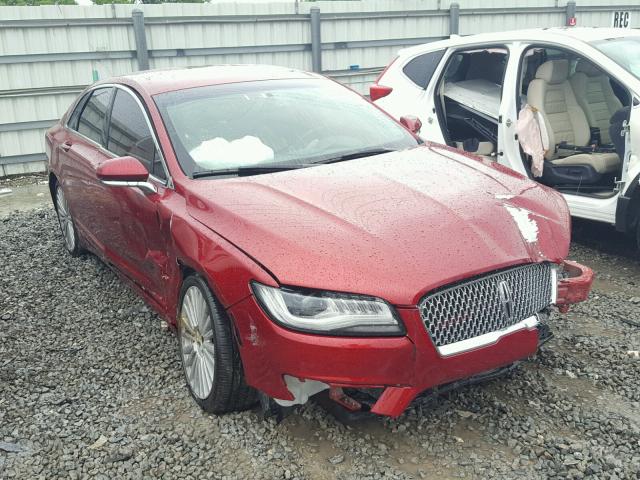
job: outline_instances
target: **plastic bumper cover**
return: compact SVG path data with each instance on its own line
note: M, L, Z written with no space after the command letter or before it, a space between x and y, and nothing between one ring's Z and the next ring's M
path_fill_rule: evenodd
M235 325L246 381L272 398L290 401L295 397L287 387L284 376L324 383L332 387L371 388L384 388L383 392L372 408L373 413L392 416L399 416L417 395L430 388L462 379L505 366L534 354L538 346L538 329L531 325L525 325L522 329L506 332L492 343L459 353L443 356L436 349L424 326L417 308L403 308L397 309L407 329L407 336L378 338L362 337L332 337L306 334L287 330L275 324L262 311L252 296L229 309Z
M563 266L565 277L559 279L556 305L562 313L566 313L571 304L579 303L586 300L590 291L594 276L593 271L589 268L576 262L570 261L564 261Z

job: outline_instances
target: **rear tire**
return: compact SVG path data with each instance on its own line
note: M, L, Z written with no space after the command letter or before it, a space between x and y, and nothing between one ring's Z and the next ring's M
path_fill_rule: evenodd
M238 349L232 333L231 322L222 307L213 295L205 281L199 275L193 275L186 278L181 289L180 306L178 317L178 334L180 355L187 386L196 403L204 410L210 413L219 414L248 409L257 402L257 392L246 384Z
M79 256L82 252L77 231L62 187L58 184L56 186L55 203L58 220L63 237L65 246L71 256L75 257Z

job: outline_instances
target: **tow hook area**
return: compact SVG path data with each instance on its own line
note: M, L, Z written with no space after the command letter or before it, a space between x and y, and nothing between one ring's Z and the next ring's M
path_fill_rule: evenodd
M590 291L594 276L593 272L590 268L575 262L567 260L563 264L563 269L562 276L558 282L558 289L556 305L561 313L566 313L569 309L570 305L581 302L586 300Z
M356 389L350 388L345 392L342 386L330 385L315 380L298 378L284 374L283 379L292 395L292 400L273 399L260 392L260 400L262 413L264 418L274 417L278 423L288 416L295 406L304 404L311 398L340 421L346 422L369 415L372 406L378 399L383 390L382 388Z
M350 411L358 411L362 410L362 404L353 398L346 395L341 387L331 387L329 391L329 398L340 405L346 409Z

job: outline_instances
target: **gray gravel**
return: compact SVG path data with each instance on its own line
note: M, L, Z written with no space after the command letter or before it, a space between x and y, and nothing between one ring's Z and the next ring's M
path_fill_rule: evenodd
M24 186L29 185L33 185L43 183L48 184L48 177L46 173L34 173L32 174L20 175L0 178L0 187L4 187L8 188Z
M620 318L640 320L640 304L631 300L640 296L640 264L627 255L628 245L596 250L589 244L589 233L581 233L582 244L573 248L573 258L593 266L599 276L591 299L565 316L555 315L551 325L556 337L537 355L504 378L437 398L418 401L398 420L376 417L344 426L312 402L279 423L262 420L256 411L218 417L203 414L191 400L181 378L175 337L115 275L91 255L72 260L64 251L51 207L0 219L0 479L19 478L256 478L370 479L383 478L563 478L636 479L640 477L640 361L626 352L640 349L640 328L623 323Z

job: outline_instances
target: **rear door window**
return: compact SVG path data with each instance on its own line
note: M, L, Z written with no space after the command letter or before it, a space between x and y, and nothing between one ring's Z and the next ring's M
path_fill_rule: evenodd
M106 119L111 99L113 88L100 88L93 91L90 98L84 106L78 120L77 131L81 134L99 144L104 146L105 142L105 133Z
M108 135L107 149L118 156L132 156L138 159L147 169L150 173L159 178L164 179L165 175L155 143L153 134L149 127L146 117L141 108L139 103L130 92L117 88L112 110Z
M443 56L445 49L433 52L429 52L414 58L407 63L403 68L404 74L414 83L421 88L426 89L428 84Z

